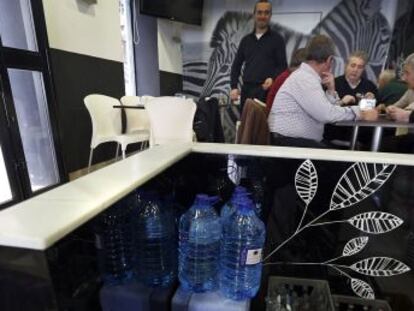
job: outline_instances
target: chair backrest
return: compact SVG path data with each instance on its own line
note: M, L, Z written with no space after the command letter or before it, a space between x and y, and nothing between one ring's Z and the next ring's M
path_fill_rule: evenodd
M133 106L144 106L141 103L141 97L137 96L123 96L120 100L122 104L122 105Z
M141 103L144 107L146 103L151 100L156 98L156 97L148 95L144 95L140 97L141 101Z
M120 109L113 108L114 105L120 105L119 99L99 94L92 94L85 97L84 100L85 105L90 115L92 123L92 134L91 147L95 148L100 142L109 141L115 136L120 135L122 130L121 116Z
M145 109L125 109L126 119L126 133L130 133L139 130L150 130L150 123L148 114ZM123 96L120 100L123 105L130 106L143 106L143 104L146 100L141 97L135 96Z
M149 115L151 127L151 133L150 144L152 145L167 144L179 142L191 142L193 138L193 122L196 109L196 105L192 99L186 99L175 97L158 97L148 101L145 105Z

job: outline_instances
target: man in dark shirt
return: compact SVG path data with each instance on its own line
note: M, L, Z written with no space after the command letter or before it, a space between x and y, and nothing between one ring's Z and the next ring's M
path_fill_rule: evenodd
M351 100L350 104L356 104L361 96L370 97L377 97L377 88L375 84L371 81L363 77L363 75L368 58L366 53L362 51L356 51L351 54L348 59L345 69L345 74L341 76L335 78L335 88L337 92L339 97L342 98L347 95L352 96L354 100Z
M368 58L367 54L362 51L354 51L349 57L345 69L344 75L335 78L335 89L343 105L357 105L359 100L363 97L370 98L375 98L377 95L377 88L375 84L369 80L363 77L363 75ZM324 139L339 144L342 140L347 142L350 140L352 133L352 127L340 127L328 124L325 127ZM364 143L371 141L372 129L360 129L359 139Z
M258 1L255 6L254 12L255 28L253 32L245 36L241 41L232 66L231 75L231 88L230 97L233 102L240 98L241 110L244 103L247 98L256 98L264 102L266 99L266 94L273 82L272 77L274 77L286 69L287 65L284 39L279 34L271 30L269 25L272 12L272 8L271 3L264 1ZM241 97L238 87L238 80L244 63L243 78L243 85L241 91Z
M378 79L378 94L377 101L381 106L382 109L397 102L405 93L407 90L407 83L396 76L395 70L388 69L381 72Z

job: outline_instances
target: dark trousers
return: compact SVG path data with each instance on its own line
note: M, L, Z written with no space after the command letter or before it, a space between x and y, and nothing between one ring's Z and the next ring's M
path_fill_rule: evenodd
M250 98L252 99L256 98L264 102L266 101L267 91L263 90L262 85L261 83L244 83L241 89L240 108L240 112L242 112L246 99Z
M302 138L289 137L275 133L271 133L271 144L277 146L299 147L310 148L330 148L330 146L324 142L319 142L314 140Z

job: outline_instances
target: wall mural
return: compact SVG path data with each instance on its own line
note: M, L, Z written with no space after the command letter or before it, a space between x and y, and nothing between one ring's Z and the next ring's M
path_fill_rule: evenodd
M368 78L375 81L386 60L391 36L391 26L381 11L382 5L382 0L342 0L307 34L295 31L286 26L272 22L272 28L279 32L285 39L288 58L295 49L303 47L311 36L317 34L326 34L332 38L337 48L334 69L335 76L343 74L345 61L350 53L355 50L365 50L369 55L369 62L366 69ZM230 142L234 141L235 131L235 122L239 117L238 108L229 104L230 78L231 66L238 46L243 36L252 31L253 27L253 17L251 13L230 11L226 11L217 22L210 38L209 46L211 53L208 60L201 57L196 61L192 55L195 43L189 44L183 43L183 89L187 95L195 97L211 96L218 97L223 106L222 120L226 141ZM204 45L201 41L198 45Z
M304 204L303 214L295 231L274 249L263 259L264 265L276 265L281 264L311 266L324 266L337 271L340 275L349 279L351 288L355 294L362 298L369 299L375 299L375 291L369 283L352 274L358 274L367 277L391 277L405 273L411 270L406 264L397 259L384 256L374 256L357 260L350 264L341 263L342 259L359 254L369 243L369 235L379 235L388 233L404 224L402 219L390 213L378 211L370 211L354 215L349 218L325 222L320 220L331 212L351 207L372 195L390 178L396 167L395 165L381 164L355 163L348 168L340 178L333 191L328 209L322 213L306 223L303 222L308 211L309 206L318 191L318 173L311 160L306 160L298 168L295 175L295 188L297 194ZM307 228L330 225L337 223L346 223L360 231L362 235L352 238L346 243L340 256L320 262L273 262L269 261L277 252Z
M400 74L402 68L402 64L404 60L410 53L414 52L406 49L406 43L409 38L409 34L412 34L409 30L414 24L414 2L409 0L399 0L397 17L394 26L392 37L388 54L386 68L395 68L397 74Z

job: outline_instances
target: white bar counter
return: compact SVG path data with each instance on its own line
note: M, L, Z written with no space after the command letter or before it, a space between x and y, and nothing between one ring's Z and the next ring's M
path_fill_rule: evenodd
M190 145L168 146L158 146L139 153L122 160L37 196L8 208L0 212L0 245L39 250L45 250L63 237L91 219L136 188L160 173L187 155L191 152L191 143Z
M39 250L44 250L51 246L65 236L100 213L127 194L157 175L192 152L207 154L228 154L263 157L358 162L392 164L414 166L414 156L398 154L299 148L245 145L200 143L188 144L157 146L134 155L42 194L8 208L0 212L0 246L6 246Z

